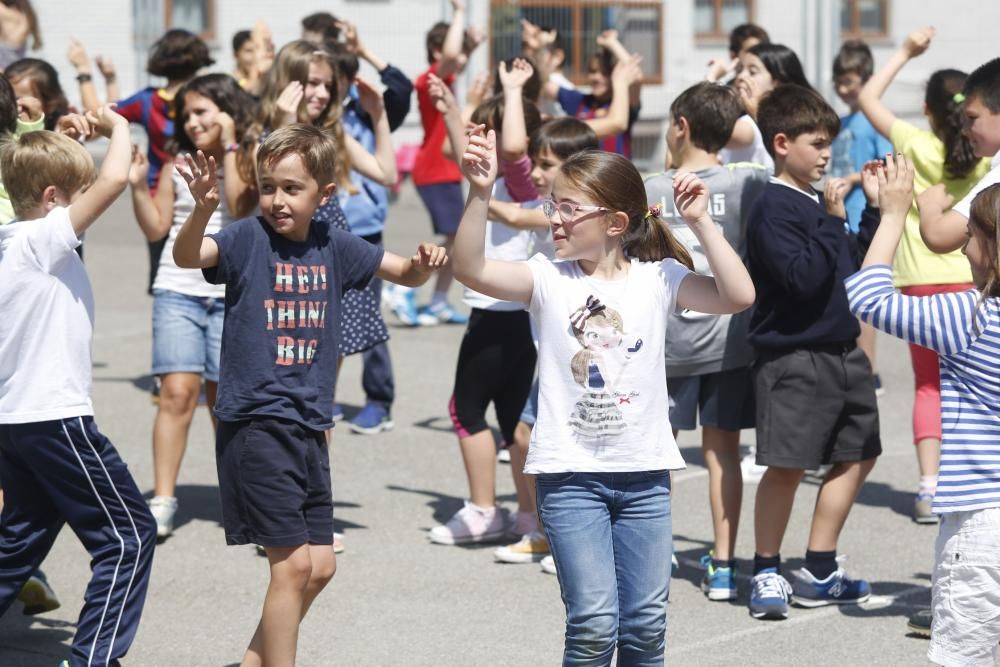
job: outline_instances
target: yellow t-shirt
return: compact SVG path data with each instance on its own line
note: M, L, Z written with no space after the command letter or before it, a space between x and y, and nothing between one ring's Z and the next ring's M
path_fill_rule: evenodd
M919 231L919 214L916 204L916 196L932 185L943 183L948 193L959 200L989 171L990 161L984 158L962 179L946 178L944 166L945 146L931 131L921 129L907 122L897 119L891 127L890 138L895 150L903 153L915 166L914 199L906 219L903 236L896 252L894 267L894 282L897 287L946 284L971 283L972 279L969 263L960 250L944 254L936 254L924 244Z

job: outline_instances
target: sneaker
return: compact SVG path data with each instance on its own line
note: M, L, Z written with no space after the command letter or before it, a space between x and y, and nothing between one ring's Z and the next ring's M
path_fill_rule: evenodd
M714 601L728 601L737 599L737 591L734 568L724 567L717 568L713 566L711 554L707 554L701 561L706 571L701 583L701 589L708 599Z
M446 524L437 526L431 529L429 536L432 543L451 545L460 545L496 541L503 538L506 533L505 527L506 523L505 510L498 507L486 509L477 507L467 500L464 507L453 515Z
M775 568L766 568L753 577L749 608L752 618L777 620L787 618L788 612L788 604L792 591L792 587L784 577L778 573Z
M334 554L341 553L345 552L344 536L342 533L334 532L333 537L333 543L332 543Z
M757 465L756 460L756 452L753 447L741 460L741 464L742 478L744 483L751 482L755 483L760 481L768 466Z
M333 408L331 421L335 423L342 421L345 417L344 410L342 405L338 403L334 403Z
M401 323L407 326L415 327L419 325L416 303L416 295L413 289L406 289L400 293L399 288L395 288L391 297L392 307L392 312Z
M358 434L371 435L390 430L395 426L388 411L385 407L378 403L368 402L364 407L350 422L349 430Z
M172 534L174 525L174 520L178 505L176 498L172 497L157 496L149 501L149 508L155 520L157 527L157 535L158 541L162 541Z
M444 303L434 304L423 306L418 309L418 318L432 318L435 324L458 324L465 325L468 321L468 316L463 314L456 310L449 304L445 301Z
M494 551L495 560L499 562L516 564L540 562L544 558L549 555L550 551L546 537L541 533L536 531L524 535L519 542L512 545L501 547Z
M918 611L909 617L907 625L909 632L920 637L929 639L931 637L932 615L932 610L928 608Z
M816 579L806 568L794 572L796 579L793 586L792 602L798 606L812 608L836 604L854 604L863 602L869 599L871 595L870 584L865 580L854 580L848 577L843 569L838 567L837 571L825 579L821 580Z
M527 512L517 511L512 516L506 533L513 538L520 538L526 535L536 532L538 529L538 521L535 512Z
M876 397L879 397L885 394L885 389L882 382L880 374L875 373L872 377L873 385Z
M675 554L671 554L671 575L674 575L679 569L680 565L678 560Z
M23 614L31 616L55 610L59 608L61 604L55 593L49 585L43 572L39 570L30 577L18 594L17 599L23 603Z
M545 573L554 575L557 573L555 564L554 559L552 555L548 555L543 558L540 562L540 566L541 570Z
M510 464L511 460L511 457L509 448L500 448L497 453L497 463L503 463Z
M915 498L913 520L919 524L937 524L939 521L939 516L932 511L933 495L927 494L918 494Z

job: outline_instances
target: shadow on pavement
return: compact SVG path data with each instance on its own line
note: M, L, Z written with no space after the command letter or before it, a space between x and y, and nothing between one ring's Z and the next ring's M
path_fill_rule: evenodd
M0 663L6 667L50 667L61 660L69 657L69 643L75 633L75 625L64 621L47 619L43 616L24 616L21 612L21 604L16 601L0 620Z

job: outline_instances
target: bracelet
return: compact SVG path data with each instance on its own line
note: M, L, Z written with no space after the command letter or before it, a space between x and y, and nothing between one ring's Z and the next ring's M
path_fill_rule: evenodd
M225 153L233 153L237 152L240 148L240 143L230 143L225 146Z
M92 75L89 73L82 73L77 75L76 80L80 83L84 83L92 81Z

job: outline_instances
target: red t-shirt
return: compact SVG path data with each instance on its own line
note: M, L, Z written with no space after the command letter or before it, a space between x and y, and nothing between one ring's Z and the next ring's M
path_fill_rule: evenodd
M428 91L428 74L432 73L437 74L437 62L417 78L414 84L417 96L422 125L424 132L424 140L417 154L411 175L415 185L461 182L462 176L457 164L446 158L442 151L447 135L443 115L435 108ZM452 86L455 80L454 74L444 79L445 85Z

